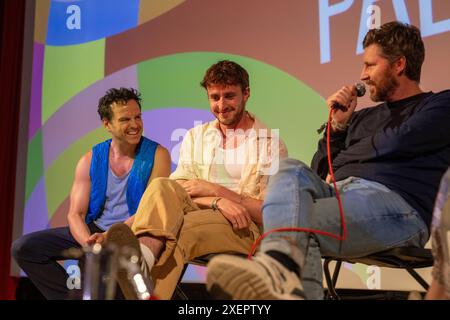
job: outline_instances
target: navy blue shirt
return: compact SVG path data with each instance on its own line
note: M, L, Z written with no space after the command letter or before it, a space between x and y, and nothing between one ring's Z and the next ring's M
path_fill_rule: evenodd
M401 195L410 205L418 211L428 226L430 226L433 207L441 178L450 165L450 90L446 90L439 93L423 93L390 103L383 103L371 108L366 108L352 114L347 132L331 133L330 144L333 169L337 181L353 176L362 178L380 183ZM328 172L325 131L324 137L319 141L318 149L312 161L312 167L324 180Z

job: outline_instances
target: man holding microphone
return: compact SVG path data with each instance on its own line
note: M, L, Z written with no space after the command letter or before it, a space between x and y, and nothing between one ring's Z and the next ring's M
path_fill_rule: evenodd
M368 87L370 99L381 104L354 112L357 105L357 86L344 86L326 100L331 112L329 149L336 185L339 192L345 221L342 220L334 186L323 181L329 174L327 144L327 131L320 140L310 168L299 160L289 159L281 162L279 173L270 178L267 195L263 205L264 232L269 233L262 241L259 251L251 261L231 255L216 256L208 265L207 286L211 292L237 299L323 299L321 256L359 257L397 247L423 247L428 240L432 209L440 180L450 163L450 91L424 92L419 87L421 68L425 54L424 45L419 30L413 26L397 22L390 22L368 32L363 42L364 52L361 79ZM304 232L269 232L279 228L301 228Z

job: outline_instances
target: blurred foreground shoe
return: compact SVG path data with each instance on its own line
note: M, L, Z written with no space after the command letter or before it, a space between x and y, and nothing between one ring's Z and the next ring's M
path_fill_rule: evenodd
M422 294L420 292L416 291L411 291L408 296L408 300L423 300Z
M117 274L117 281L124 295L127 300L145 300L150 299L151 292L153 288L150 276L150 271L153 264L152 262L150 267L143 258L139 241L130 228L125 223L116 223L110 227L106 235L106 243L114 245L119 251L119 268Z
M219 255L215 257L208 263L207 270L207 289L215 298L222 299L247 300L303 300L304 296L303 287L297 274L289 270L282 264L275 259L268 255L260 252L255 255L252 260L233 255Z

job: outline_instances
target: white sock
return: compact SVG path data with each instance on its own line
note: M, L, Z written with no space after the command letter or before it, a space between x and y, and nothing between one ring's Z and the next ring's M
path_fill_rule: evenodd
M140 247L143 260L143 264L141 265L141 269L147 277L148 276L149 276L152 268L155 262L155 258L154 255L150 249L146 246L144 244L140 243Z

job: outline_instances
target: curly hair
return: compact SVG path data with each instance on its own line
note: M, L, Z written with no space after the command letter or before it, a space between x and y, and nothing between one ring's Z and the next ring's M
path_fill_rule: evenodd
M203 79L200 84L200 85L206 89L208 86L215 85L222 85L226 86L231 85L239 85L243 91L249 87L249 76L247 72L243 67L236 63L232 61L226 60L222 60L212 65L206 72Z
M140 99L141 94L136 89L132 88L124 88L122 87L118 89L116 88L112 88L107 91L105 95L99 99L98 105L98 109L97 111L99 115L101 120L106 119L109 121L111 121L113 113L111 108L112 104L117 103L124 105L130 100L135 100L138 105L141 111L141 97Z
M379 45L382 50L382 56L387 59L392 63L403 56L406 58L406 67L405 74L410 79L418 82L420 81L421 69L425 56L425 50L420 31L417 27L407 24L395 21L393 21L382 25L380 28L369 30L363 41L363 47L365 48L373 44Z

